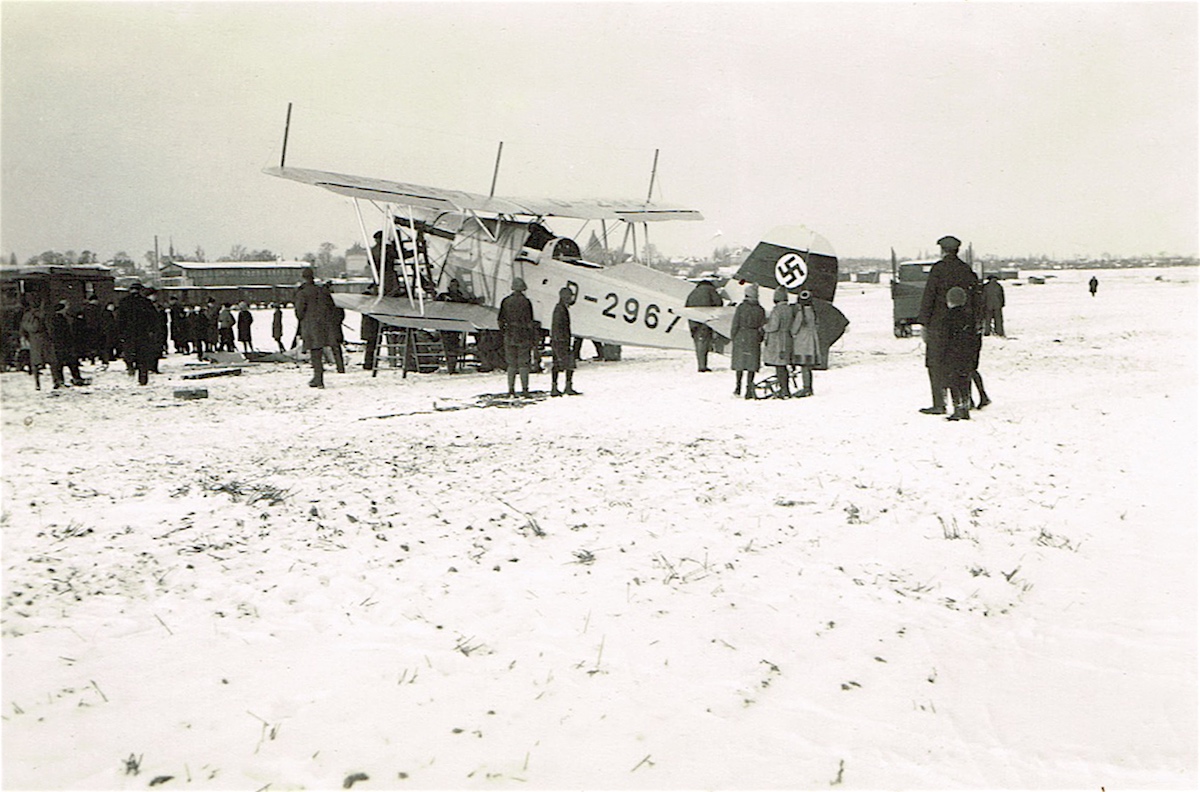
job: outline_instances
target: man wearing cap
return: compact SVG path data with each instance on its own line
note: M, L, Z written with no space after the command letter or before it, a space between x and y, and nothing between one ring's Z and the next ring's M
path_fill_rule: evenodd
M689 320L689 327L694 343L697 362L699 372L709 372L707 360L712 347L713 337L713 329L705 323ZM685 307L719 307L724 303L711 278L700 279L687 297L685 303Z
M575 358L573 349L569 308L575 301L575 294L568 285L560 288L559 301L553 310L550 333L550 343L552 355L551 382L552 386L550 396L555 397L562 395L582 395L573 388L572 380L575 368ZM565 373L565 390L558 391L558 377L560 372Z
M331 345L330 330L335 307L330 293L316 285L314 271L310 266L302 271L302 281L294 296L294 310L299 325L298 329L305 349L309 354L313 375L309 383L309 387L324 388L323 375L323 363L324 347Z
M953 236L945 236L937 241L943 255L941 260L932 267L925 285L921 306L916 322L922 325L922 334L926 344L925 364L927 368L933 401L932 406L920 409L922 413L940 415L946 413L946 399L945 392L948 386L942 363L945 332L944 323L948 308L946 298L947 291L956 286L962 288L967 294L966 312L974 323L979 319L979 281L968 265L957 256L962 242Z
M505 359L507 368L508 396L514 396L516 376L520 374L522 388L521 395L526 396L530 395L528 386L535 335L532 304L525 295L526 285L522 278L514 277L512 281L512 292L501 301L498 316L498 324L503 337Z

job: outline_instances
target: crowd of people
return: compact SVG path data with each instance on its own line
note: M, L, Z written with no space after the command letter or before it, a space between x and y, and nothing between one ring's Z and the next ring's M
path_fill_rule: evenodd
M142 385L148 384L150 373L158 373L158 362L167 355L171 344L177 354L196 354L200 360L208 352L237 351L234 334L244 353L254 351L251 330L253 315L245 302L220 304L212 297L203 305L184 305L174 296L164 306L156 290L134 282L124 297L102 306L94 294L78 306L63 298L52 304L24 296L17 321L19 344L17 365L32 375L36 389L41 389L43 369L49 369L54 388L90 385L80 372L81 360L106 369L115 361L124 361L127 373ZM282 326L280 321L275 337L282 352ZM277 319L281 318L281 306L274 305Z

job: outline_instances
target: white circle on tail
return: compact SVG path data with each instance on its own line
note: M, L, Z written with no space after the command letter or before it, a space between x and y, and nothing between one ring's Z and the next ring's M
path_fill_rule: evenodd
M807 265L802 256L794 252L789 252L780 257L777 261L774 269L777 282L786 288L797 288L806 280L808 273Z

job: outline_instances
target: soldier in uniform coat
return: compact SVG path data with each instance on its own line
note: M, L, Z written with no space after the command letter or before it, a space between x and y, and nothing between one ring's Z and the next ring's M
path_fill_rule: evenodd
M512 292L501 301L498 316L498 324L503 337L507 373L508 395L515 395L514 388L517 375L519 372L522 386L522 395L529 396L528 384L532 353L535 341L535 328L531 303L525 295L526 285L522 278L517 277L512 280Z
M582 395L572 387L575 367L575 358L573 349L569 308L575 301L574 293L569 287L565 286L560 289L559 300L553 311L550 334L550 343L553 359L551 374L551 396L555 397L563 394L570 395ZM565 389L560 392L558 388L558 377L561 370L565 375Z
M299 326L299 333L305 349L309 354L313 375L309 383L309 387L324 388L323 373L323 360L324 348L330 345L331 341L329 333L335 306L329 293L315 284L313 268L304 268L302 275L303 279L294 296L294 310Z
M947 312L946 293L956 285L966 291L967 299L964 308L973 321L977 321L979 314L978 302L979 284L978 279L967 264L957 256L962 242L953 236L943 236L938 242L943 258L932 267L925 285L921 305L916 322L922 325L926 347L925 362L928 372L933 403L930 407L921 408L920 413L943 415L946 410L945 392L948 385L942 369L943 347L945 332L943 324Z
M763 328L766 323L766 312L758 301L758 285L751 283L745 286L743 301L735 309L731 329L731 366L736 376L734 396L741 395L742 382L744 373L746 382L745 399L754 399L754 376L761 364L761 344L763 337Z
M140 385L148 385L148 375L156 365L162 344L161 325L162 320L157 307L144 295L142 284L134 282L129 288L129 293L117 307L117 319L118 333L123 340L127 364L132 365Z
M238 341L242 346L243 353L254 351L252 336L252 331L253 315L245 301L242 301L238 307L238 314L236 320Z
M708 366L708 355L712 348L713 340L713 331L711 327L704 323L689 320L689 328L693 339L699 373L711 371ZM718 307L723 305L723 301L713 282L709 278L698 282L692 291L687 297L685 303L685 307Z
M788 290L780 285L774 292L774 305L764 328L765 339L763 355L764 365L774 366L779 387L777 398L785 399L791 397L789 367L792 362L792 343L791 326L794 315L794 306L788 302Z

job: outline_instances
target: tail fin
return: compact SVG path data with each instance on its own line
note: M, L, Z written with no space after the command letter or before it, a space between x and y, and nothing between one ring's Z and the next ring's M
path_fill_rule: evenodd
M735 274L735 279L755 283L762 287L772 289L782 286L792 293L808 290L816 298L832 302L838 284L838 260L829 241L804 226L781 226L773 229L764 236Z

